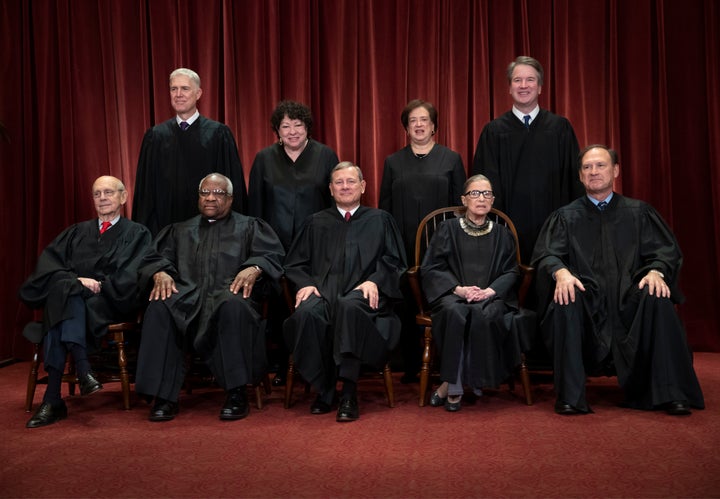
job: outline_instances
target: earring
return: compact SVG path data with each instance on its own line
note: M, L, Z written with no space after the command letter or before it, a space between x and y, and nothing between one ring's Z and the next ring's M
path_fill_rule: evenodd
M278 143L281 147L283 144L283 140L280 138L278 142Z

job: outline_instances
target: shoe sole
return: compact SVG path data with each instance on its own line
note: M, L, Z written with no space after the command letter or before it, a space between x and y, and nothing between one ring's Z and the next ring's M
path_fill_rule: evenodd
M83 392L81 389L81 396L87 396L92 394L103 389L103 388L102 384L98 384L93 387L93 389Z
M243 414L237 415L229 415L221 414L219 417L220 420L229 421L239 420L245 418L249 415L249 411L248 411Z

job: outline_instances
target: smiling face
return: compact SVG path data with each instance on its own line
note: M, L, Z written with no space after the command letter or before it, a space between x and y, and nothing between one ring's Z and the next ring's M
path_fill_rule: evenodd
M104 221L110 221L120 215L122 210L122 206L126 203L128 194L120 180L111 176L101 176L94 183L92 189L94 204L99 218Z
M619 164L613 164L610 154L606 149L600 148L592 148L583 155L579 172L579 178L585 187L587 194L596 199L600 200L604 200L612 191L615 178L619 175Z
M539 96L543 88L539 83L539 75L536 69L531 66L524 64L518 64L513 70L510 85L509 92L514 101L514 105L521 111L527 113L531 111L537 106Z
M308 133L305 123L299 119L291 119L286 115L281 121L277 132L285 148L291 151L301 150L305 145L308 138Z
M494 200L494 196L487 199L483 193L474 198L470 193L477 191L481 193L489 191L492 192L492 187L489 181L483 180L479 180L470 183L461 198L463 205L467 207L466 217L475 223L479 224L484 223L485 217L492 207Z
M181 118L186 119L190 117L195 113L197 102L200 98L202 94L202 89L186 75L176 75L170 81L170 89L171 103L174 110Z
M331 176L330 189L331 194L334 199L337 206L344 210L349 211L358 206L365 189L366 184L364 180L360 180L360 177L357 168L352 166L333 171Z
M408 125L406 131L412 143L419 145L424 145L428 143L432 140L435 129L435 125L431 120L429 111L425 107L419 106L412 110L408 115Z
M227 182L221 177L215 175L211 175L203 181L200 187L198 206L200 213L208 219L221 219L228 215L232 207L232 200L233 196L227 192L228 188Z

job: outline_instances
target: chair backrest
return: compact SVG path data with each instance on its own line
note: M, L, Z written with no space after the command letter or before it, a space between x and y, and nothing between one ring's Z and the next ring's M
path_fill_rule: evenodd
M462 206L452 206L434 210L427 215L420 223L416 234L415 249L415 265L420 266L426 250L433 235L440 223L446 220L459 217L465 215L466 207ZM502 211L492 208L487 217L495 223L507 226L515 238L517 259L520 264L520 256L519 243L516 229L510 218Z

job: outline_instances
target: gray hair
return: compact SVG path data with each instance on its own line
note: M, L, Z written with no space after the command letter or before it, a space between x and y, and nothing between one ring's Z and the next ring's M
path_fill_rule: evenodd
M216 177L222 180L226 183L226 191L228 195L233 196L233 185L231 180L226 176L216 172L210 174L206 176L201 180L197 190L202 190L202 184L208 179L212 177Z
M476 174L468 178L465 183L463 187L463 192L466 192L470 185L475 182L484 181L488 182L491 186L492 189L492 184L488 178L484 175L480 174Z
M179 76L186 76L200 88L201 84L199 75L194 71L190 69L184 68L177 68L170 74L169 81L171 82L174 77Z
M351 168L355 168L358 174L360 182L363 180L363 175L361 170L359 166L355 165L352 161L342 161L334 167L331 173L330 177L332 178L332 174L336 171Z
M536 70L538 74L538 85L541 86L543 85L544 77L544 71L542 66L539 61L529 56L519 56L512 62L509 65L506 72L507 79L509 84L512 82L512 75L514 70L516 66L521 65L526 65L530 66Z

